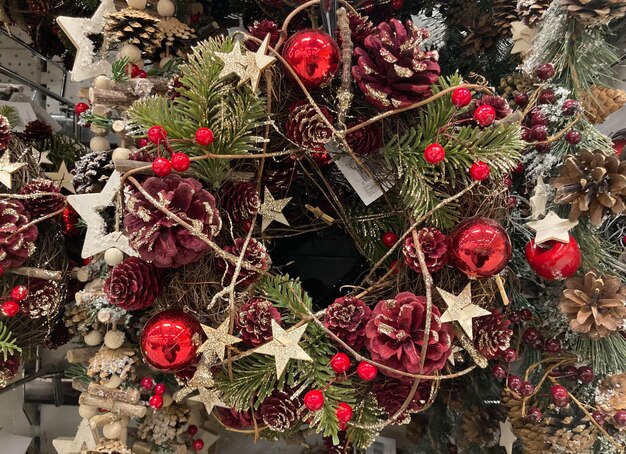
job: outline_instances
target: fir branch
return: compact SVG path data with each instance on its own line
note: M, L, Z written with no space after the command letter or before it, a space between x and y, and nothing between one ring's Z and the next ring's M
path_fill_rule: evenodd
M370 428L376 426L381 420L385 420L385 416L379 407L373 394L369 393L355 406L353 419L351 424L347 430L348 437L354 447L358 449L367 449L375 440L378 435L377 431Z
M77 160L86 153L86 147L71 137L63 134L55 134L47 141L44 147L45 150L49 151L49 159L54 163L52 164L56 170L64 160L69 170L73 168L76 161Z
M311 312L313 305L312 299L308 295L302 288L300 283L297 279L293 279L288 275L279 275L275 276L265 276L259 286L266 299L270 301L280 309L286 309L288 312L286 320L293 323L297 322L299 318L308 316Z
M22 349L16 345L17 340L12 333L4 323L0 322L0 350L2 353L5 361L7 361L8 357L14 355L17 351L17 353L21 353Z
M579 335L575 347L576 353L584 360L589 360L591 366L597 374L603 374L621 373L626 371L626 339L618 333L607 337L596 339L592 339L584 335Z
M87 386L91 382L91 378L87 374L87 369L85 365L79 364L71 364L65 369L64 374L65 376L72 379L78 379Z
M123 57L123 58L116 60L112 63L112 71L111 80L117 82L127 82L130 78L128 72L128 66L130 63L130 59L127 57Z
M12 129L23 125L21 118L18 111L13 106L7 105L0 105L0 115L6 117Z

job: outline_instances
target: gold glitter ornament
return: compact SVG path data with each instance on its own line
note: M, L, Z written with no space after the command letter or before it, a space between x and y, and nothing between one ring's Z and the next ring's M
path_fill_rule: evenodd
M282 212L286 206L291 201L292 197L276 200L267 188L265 188L264 195L264 200L259 209L258 213L263 217L262 222L261 230L265 231L270 224L274 221L289 226L289 223Z
M484 309L477 305L472 304L471 283L468 283L461 293L457 295L452 294L440 288L436 288L447 306L447 310L441 316L441 323L457 321L468 337L473 340L473 319L491 314L491 312Z
M220 361L224 360L225 352L227 346L240 342L240 339L228 333L231 320L227 319L216 329L203 324L201 326L207 338L205 342L199 347L198 352L203 354L205 359L210 362L214 361L216 357Z
M308 324L301 326L290 331L285 331L276 321L271 319L273 340L257 348L255 352L275 357L277 378L281 377L290 359L294 359L312 362L313 360L298 344L305 331Z
M234 73L239 79L238 86L246 82L250 81L250 85L253 92L257 92L261 76L264 70L274 63L277 58L266 55L267 49L269 45L270 35L268 34L256 52L246 51L242 53L240 44L236 43L232 51L227 53L215 52L215 55L224 62L224 67L220 74L220 78L225 78Z
M228 407L225 403L221 401L220 392L214 389L204 388L198 388L199 394L196 396L189 398L189 400L194 401L200 402L204 405L208 415L210 415L216 406L221 407Z
M11 156L10 150L6 150L0 158L0 183L7 187L8 189L12 189L12 174L16 172L21 169L27 165L26 163L16 162L12 163L10 160Z

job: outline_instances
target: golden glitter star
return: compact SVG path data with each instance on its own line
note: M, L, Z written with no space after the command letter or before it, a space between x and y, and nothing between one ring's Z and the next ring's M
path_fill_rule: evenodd
M187 383L185 386L174 393L173 397L176 402L180 402L182 400L188 395L194 391L203 388L212 388L215 383L211 372L209 363L203 357L200 361L192 378Z
M260 207L258 212L263 218L261 227L263 231L274 221L287 225L289 224L282 211L291 200L291 197L275 200L273 196L267 188L265 188L264 195L264 199L263 203Z
M508 417L505 422L499 422L501 432L500 436L499 445L505 448L507 454L512 454L513 450L513 446L517 438L512 430L512 425Z
M276 61L277 58L267 55L267 47L268 49L271 35L267 34L256 53L247 52L248 62L248 68L250 68L250 84L253 92L257 92L261 76L265 69L266 69Z
M28 164L19 162L15 163L10 163L10 152L7 148L0 159L0 182L9 189L12 189L12 174L16 172L26 166Z
M199 388L199 393L197 396L191 397L187 400L202 402L204 405L208 415L211 415L212 411L215 406L222 407L228 407L225 403L221 401L220 393L216 389Z
M228 333L231 320L227 319L216 329L205 325L201 325L208 339L202 344L198 350L198 352L203 353L204 358L210 362L214 361L216 357L220 361L224 360L226 347L242 341L240 339Z
M479 306L472 303L471 290L471 283L468 283L461 293L457 295L452 294L440 288L436 288L447 306L447 310L441 315L441 323L457 321L464 331L473 341L473 318L481 317L492 313L484 309Z
M62 188L64 188L73 194L77 193L72 183L73 179L73 175L68 171L65 161L63 161L60 166L58 172L45 172L46 177L53 181L57 182Z
M281 377L290 359L294 359L306 361L314 361L298 344L302 336L306 330L307 324L288 332L281 328L276 321L271 319L273 340L257 348L255 352L268 355L275 357L277 377Z
M232 51L227 53L215 52L216 56L223 61L224 66L219 76L221 78L225 78L234 73L239 79L239 83L240 85L250 79L250 74L247 68L248 68L249 62L247 54L242 54L240 43L235 43Z
M569 243L569 231L577 225L579 221L571 221L568 219L561 219L555 212L550 211L544 219L537 221L528 222L526 225L531 229L536 232L535 242L538 246L549 241L557 241L563 243Z
M31 147L31 151L36 162L41 165L46 164L52 165L53 163L48 157L50 152L48 151L40 152L36 149L33 147Z

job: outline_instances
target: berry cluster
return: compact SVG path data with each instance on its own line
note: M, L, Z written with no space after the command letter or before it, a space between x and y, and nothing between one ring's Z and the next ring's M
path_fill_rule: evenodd
M13 317L17 315L20 310L20 306L19 302L23 301L28 295L28 288L22 285L18 285L13 288L10 294L10 299L6 301L2 304L0 308L3 314L7 317Z
M204 442L203 440L199 438L195 439L192 438L191 443L192 441L192 446L195 451L199 451L203 449L204 447ZM198 427L195 425L190 425L187 429L187 433L192 437L194 437L198 432Z
M169 146L167 137L167 132L162 126L156 125L148 129L147 139L140 139L137 145L141 148L147 146L150 142L158 146L163 145L167 150L171 152L171 160L164 157L157 157L152 163L152 170L155 175L161 177L165 177L170 174L172 170L179 172L184 172L188 170L190 166L191 160L185 153L179 152L173 152ZM213 142L214 138L213 132L208 128L200 128L196 131L195 138L195 142L199 145L205 147L209 145Z
M149 406L155 410L160 409L163 405L163 396L166 391L166 385L163 383L157 383L156 385L154 379L150 377L143 377L140 382L140 386L147 391L151 391L153 393L149 400Z
M126 73L132 78L147 78L148 76L147 72L139 67L138 65L131 63L129 63L126 68Z

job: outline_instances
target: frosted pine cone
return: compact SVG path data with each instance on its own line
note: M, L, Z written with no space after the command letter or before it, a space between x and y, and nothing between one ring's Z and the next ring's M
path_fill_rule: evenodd
M420 245L424 255L426 266L430 272L435 272L441 269L447 263L448 253L448 238L441 232L434 228L423 228L417 234ZM410 236L406 238L402 251L406 265L415 271L421 274L421 270L413 237Z
M23 205L18 201L4 199L0 201L0 265L4 268L16 267L20 266L32 255L35 250L35 242L38 236L38 230L36 226L24 227L31 221Z
M381 128L376 124L371 124L346 135L346 141L355 154L363 156L376 153L378 152L382 145L383 138ZM359 123L358 121L347 126L349 128Z
M279 325L281 321L281 315L271 302L260 298L253 298L241 307L235 321L237 327L240 331L240 336L243 341L253 346L257 346L272 339L271 319L275 320Z
M355 350L360 350L365 342L365 328L370 318L371 310L363 301L350 297L343 297L335 300L327 309L325 313L324 324L328 329L336 335L343 341Z
M0 115L0 153L6 150L8 146L11 136L10 137L11 131L11 126L8 120L4 115Z
M274 390L271 396L264 400L259 409L262 420L267 425L269 429L278 432L283 432L291 428L298 418L298 409L303 405L299 398L290 393L284 391Z
M138 310L150 307L158 296L161 290L156 268L151 264L145 262L135 257L129 257L112 269L104 284L104 291L111 303L126 310Z
M81 157L76 163L73 172L74 176L72 183L77 193L79 194L100 192L104 187L110 175L114 171L114 166L111 159L112 155L112 151L92 151Z
M260 271L265 271L269 269L271 261L268 253L264 245L260 242L251 237L242 260ZM258 272L241 267L240 272L237 278L237 286L244 287L250 285L258 279ZM224 283L230 284L234 275L235 265L229 261L219 258L218 265L224 274ZM223 250L239 258L245 242L245 238L236 238L234 245L226 246Z
M44 179L35 179L23 185L20 189L19 194L24 195L32 195L37 197L20 200L33 220L42 217L59 210L65 205L65 198L61 193L61 188L56 182ZM51 193L48 195L37 195L43 193Z
M331 139L332 131L328 126L321 118L313 106L305 101L292 105L286 124L286 130L288 138L302 148L318 152L325 152L325 144ZM334 118L326 106L319 106L320 110L329 123L333 124Z
M626 15L626 0L560 0L561 7L563 7L582 24L586 26L594 26L606 24L615 19L620 19Z
M391 417L399 410L404 403L410 392L412 387L411 382L406 382L394 379L374 383L373 391L379 406ZM431 390L431 383L426 381L421 381L413 398L405 410L394 422L400 425L407 424L410 420L410 414L419 411L429 399Z
M56 315L62 302L62 294L57 281L52 281L37 279L29 280L28 287L29 291L27 297L21 302L21 313L32 319L44 317L52 317Z
M513 332L510 328L511 322L503 317L499 310L494 310L492 314L474 319L473 323L474 343L479 352L489 359L494 359L503 351L509 347Z
M261 40L264 40L267 34L270 34L270 38L269 43L270 47L275 47L280 37L280 26L275 22L270 20L264 19L260 21L255 21L252 25L248 27L248 34ZM255 52L259 49L259 44L249 39L245 44L248 49Z
M6 387L16 376L19 370L21 363L21 358L20 354L16 353L8 357L5 361L3 354L0 358L0 390Z
M230 215L233 221L239 222L245 219L249 219L257 213L261 204L259 194L256 189L255 185L249 182L225 182L219 190L219 206L222 213Z

